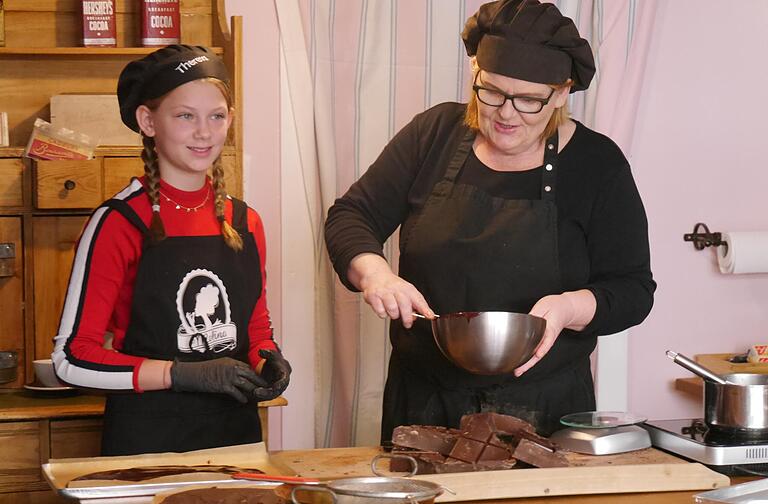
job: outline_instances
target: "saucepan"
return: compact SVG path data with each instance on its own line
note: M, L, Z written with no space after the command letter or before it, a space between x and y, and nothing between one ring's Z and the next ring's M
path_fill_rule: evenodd
M472 373L482 375L494 375L512 372L516 368L528 361L533 355L543 336L546 326L546 320L540 317L522 313L495 311L483 312L458 312L440 315L430 321L435 342L445 357L458 366ZM420 318L427 318L419 314L413 314Z
M711 428L725 433L768 436L768 374L736 373L720 375L678 353L668 351L667 355L677 363L704 378L704 395L705 423Z

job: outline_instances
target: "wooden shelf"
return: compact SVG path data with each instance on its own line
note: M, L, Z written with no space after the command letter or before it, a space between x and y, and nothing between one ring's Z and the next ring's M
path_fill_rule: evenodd
M0 56L22 56L31 55L45 57L70 56L118 56L122 55L131 56L148 54L158 49L160 47L118 47L114 48L106 47L0 47ZM219 55L224 53L223 48L219 47L213 47L212 50Z
M0 147L0 158L21 157L24 151L24 147L13 146L11 147Z

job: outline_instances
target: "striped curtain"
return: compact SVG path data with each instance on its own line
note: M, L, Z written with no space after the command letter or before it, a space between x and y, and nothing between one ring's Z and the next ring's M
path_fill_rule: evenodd
M459 36L465 21L484 2L480 0L274 0L280 23L284 68L281 79L285 105L283 125L289 117L294 124L287 129L283 126L283 135L290 135L288 146L299 154L283 155L299 163L302 183L286 190L294 192L283 196L305 202L313 246L306 257L315 267L314 335L308 335L307 348L315 348L315 443L317 447L368 445L379 443L381 401L389 357L388 322L375 316L358 295L348 292L331 273L321 241L322 220L331 202L361 176L396 132L416 114L443 101L465 101L470 84L468 60ZM638 81L643 69L630 66L638 62L629 58L614 69L612 56L600 61L599 84L571 104L579 117L591 125L616 130L635 114L633 109L618 117L610 111L637 98L624 92L633 83L623 80L630 72ZM578 24L584 36L596 34L601 45L592 45L600 52L609 52L608 43L613 41L614 6L624 6L623 19L638 18L634 0L560 0L556 4ZM397 238L394 234L384 248L391 265L397 265ZM611 5L610 16L606 15L606 3ZM627 47L634 47L631 34Z

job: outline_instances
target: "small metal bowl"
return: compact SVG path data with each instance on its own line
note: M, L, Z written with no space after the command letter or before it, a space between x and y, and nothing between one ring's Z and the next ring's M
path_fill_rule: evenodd
M431 322L433 335L437 345L443 354L456 365L472 373L482 375L492 375L508 373L528 361L533 355L543 336L546 325L546 319L528 314L509 312L457 312L440 316Z

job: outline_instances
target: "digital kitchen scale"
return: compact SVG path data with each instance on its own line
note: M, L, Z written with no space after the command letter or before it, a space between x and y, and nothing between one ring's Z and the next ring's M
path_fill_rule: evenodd
M550 436L550 440L564 449L575 452L593 455L605 455L621 453L647 448L652 445L647 431L637 425L647 419L628 412L592 411L564 415L559 421L567 428L555 432Z
M762 476L768 476L768 439L765 435L757 436L746 433L725 433L709 428L702 419L649 420L641 425L648 431L653 446L708 466L712 469L728 475L756 474Z

